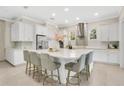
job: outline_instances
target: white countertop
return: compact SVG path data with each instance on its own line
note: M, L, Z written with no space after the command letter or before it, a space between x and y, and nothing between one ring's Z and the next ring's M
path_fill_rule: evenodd
M29 51L34 51L38 53L46 53L50 55L51 56L59 58L68 59L78 59L83 53L84 55L92 51L94 50L88 49L61 49L55 52L49 52L48 49L43 49L41 50L31 50Z
M91 46L73 46L74 49L88 49L97 50L101 50L114 51L121 51L118 49L110 49L101 47Z

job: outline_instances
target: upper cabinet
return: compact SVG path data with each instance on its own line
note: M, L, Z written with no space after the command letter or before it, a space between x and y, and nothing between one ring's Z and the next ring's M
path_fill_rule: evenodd
M112 23L111 25L110 23L109 29L110 27L109 36L109 41L119 41L119 24L117 23Z
M100 41L109 41L109 25L103 24L105 25L100 25L99 27L100 35L100 39L99 37Z
M47 27L45 27L41 25L37 25L39 24L35 25L36 34L43 35L47 35L48 34Z
M100 41L119 41L119 32L118 27L119 29L117 21L116 23L105 24L101 24L99 27L99 30L101 34L100 35Z
M19 22L17 22L11 25L11 41L21 41L19 42L23 41L27 41L25 42L29 41L33 41L34 29L34 25L29 23Z

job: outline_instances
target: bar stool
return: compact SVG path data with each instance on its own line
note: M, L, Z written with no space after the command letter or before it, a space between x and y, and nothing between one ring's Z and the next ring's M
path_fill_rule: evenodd
M93 52L89 52L86 56L85 67L85 71L87 79L87 81L90 75L90 65L93 61Z
M45 72L45 76L43 80L43 85L45 85L45 82L47 78L51 77L54 78L52 77L57 77L59 82L59 84L61 84L59 72L59 67L60 69L61 64L57 62L54 62L54 58L50 56L47 54L41 54L41 60L42 68L44 68L46 73ZM57 70L57 74L59 75L53 75L53 71L54 71ZM51 73L51 75L48 75L47 71L50 71Z
M40 83L40 78L42 75L42 67L41 62L40 55L35 52L30 52L30 61L33 66L33 79L36 75L37 72L38 74L38 80Z
M68 70L68 74L66 80L66 85L70 84L79 85L80 85L80 80L81 82L80 77L80 73L85 67L85 61L86 55L81 55L79 59L77 60L75 61L77 62L72 62L65 64L65 69ZM70 82L70 79L68 78L73 77L78 79L78 83L74 83L76 84ZM70 76L71 71L72 72L76 72L76 75L78 76Z
M28 50L24 50L23 52L24 56L24 61L26 61L26 67L25 71L26 75L28 71L30 76L31 71L31 67L30 56L30 52Z

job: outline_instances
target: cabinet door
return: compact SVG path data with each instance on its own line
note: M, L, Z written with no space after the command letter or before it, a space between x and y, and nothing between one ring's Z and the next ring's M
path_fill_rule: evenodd
M11 41L19 41L19 24L17 23L15 23L11 25Z
M99 29L101 33L100 37L101 35L101 41L108 41L109 37L109 33L107 32L109 32L109 28L107 24L103 24L105 25L100 25Z
M109 63L119 64L119 52L115 51L109 51L109 60L108 58Z
M43 26L39 25L34 26L36 27L36 34L45 35L47 35L47 28Z
M119 32L118 28L119 30L118 23L113 23L109 25L109 30L110 28L109 35L109 41L119 41Z
M108 61L108 54L107 50L95 50L94 53L93 59L94 61L107 63Z
M14 32L15 34L14 29L14 24L12 24L11 27L11 41L14 41L15 39L15 35Z
M19 41L25 41L25 30L24 23L20 22L18 22L19 28L18 27L19 31Z
M24 35L25 41L33 41L33 37L34 27L32 24L25 23L24 26Z
M23 50L14 50L14 61L13 65L17 65L25 63L23 55Z
M11 41L33 41L33 36L34 28L32 24L29 24L21 22L17 22L13 24L12 23L11 32Z

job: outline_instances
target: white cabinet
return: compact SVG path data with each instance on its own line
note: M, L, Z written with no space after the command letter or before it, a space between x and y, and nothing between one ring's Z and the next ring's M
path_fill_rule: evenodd
M34 26L32 24L20 22L17 22L11 25L11 41L33 41L33 40Z
M15 24L12 24L11 27L11 41L15 41L19 40L19 31L18 30L19 26L16 22Z
M45 35L49 34L48 33L47 27L41 26L42 25L37 25L35 26L36 34Z
M109 34L109 41L119 41L119 27L118 23L113 23L109 25L109 31L110 29Z
M19 49L13 49L9 48L11 49L6 49L6 53L5 57L7 61L11 63L11 64L15 66L20 64L24 64L25 62L23 56L23 50Z
M30 24L26 24L25 22L24 27L25 31L24 29L25 33L24 31L25 36L25 40L23 41L33 41L34 30L34 26Z
M120 55L119 57L119 51L117 50L94 50L94 54L93 59L94 61L99 62L111 64L119 64L119 59Z
M108 52L109 54L108 62L111 63L115 64L119 64L119 51L110 51Z
M94 61L107 63L108 59L108 54L106 50L95 50L94 53L93 59Z
M99 27L100 34L98 35L100 35L100 39L98 40L103 41L119 41L119 32L118 27L119 29L118 24L116 21L115 23L105 24L101 24Z
M100 38L101 36L100 41L108 41L109 40L109 36L108 31L109 33L109 29L108 25L104 24L105 25L100 25L99 29L100 31Z

